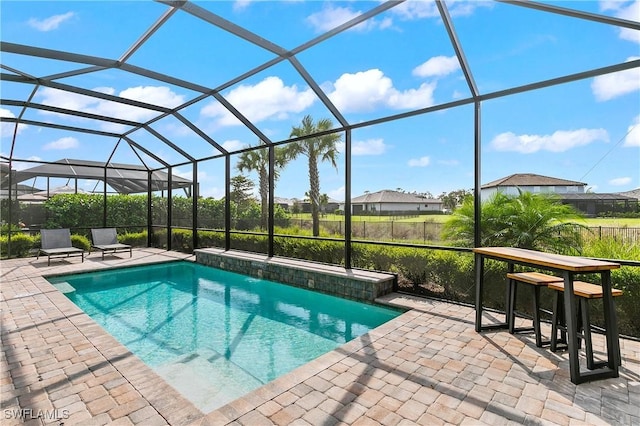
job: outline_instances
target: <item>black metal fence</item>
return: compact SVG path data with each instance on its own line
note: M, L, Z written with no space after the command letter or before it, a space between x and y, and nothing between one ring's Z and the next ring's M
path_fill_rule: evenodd
M389 241L403 241L429 243L442 243L443 224L435 222L375 221L353 221L352 226L352 237L359 239ZM640 244L640 227L612 227L599 226L579 229L585 240L594 239L606 239L610 238L620 242L631 244ZM321 220L321 226L327 233L344 236L344 221ZM311 228L311 220L301 219L293 219L289 221L291 226L298 226L302 229Z
M634 244L640 244L640 228L618 227L605 227L600 226L596 227L589 227L588 230L584 230L583 238L590 238L605 239L610 238L619 241Z

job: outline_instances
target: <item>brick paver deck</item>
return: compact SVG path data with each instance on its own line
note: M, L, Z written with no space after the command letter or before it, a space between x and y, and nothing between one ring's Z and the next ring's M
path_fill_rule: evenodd
M96 253L81 263L78 259L54 260L49 268L45 260L32 258L1 261L1 296L0 300L2 351L0 362L1 425L83 424L260 425L311 425L510 424L549 424L570 425L587 424L640 425L640 341L621 340L623 363L618 378L577 385L570 383L567 355L535 347L533 336L513 336L503 331L479 333L474 332L474 310L470 307L397 295L386 296L385 302L413 308L408 313L211 413L202 413L89 318L45 280L43 276L190 257L183 254L151 249L136 249L132 260L126 255L107 256L103 262ZM600 354L604 343L597 335L595 350Z

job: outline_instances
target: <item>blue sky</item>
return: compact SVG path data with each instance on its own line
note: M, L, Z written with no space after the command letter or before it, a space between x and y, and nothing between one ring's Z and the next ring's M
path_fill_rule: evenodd
M516 173L533 173L583 182L594 192L622 192L640 187L640 67L620 72L486 101L482 105L482 184ZM298 54L296 58L351 125L405 112L470 98L470 91L435 5L432 1L408 1ZM640 58L640 31L489 1L447 1L447 6L477 88L482 95ZM275 58L274 54L179 10L125 62L213 89L223 87L220 94L274 142L284 140L305 115L337 121L290 62L284 61L229 86L231 80ZM466 105L353 130L352 196L384 189L439 193L473 188L473 105ZM119 59L169 7L161 3L141 1L1 1L0 8L1 41L112 59ZM381 2L265 1L203 1L194 4L248 30L283 49L292 50L376 6ZM16 160L53 161L63 158L106 160L123 163L140 163L135 152L119 139L21 124L12 153ZM116 69L107 69L57 80L65 84L167 107L177 107L199 96L198 92ZM180 114L229 151L257 145L260 140L211 96L180 110ZM40 87L33 96L34 102L144 122L156 116L147 110ZM149 126L198 159L213 156L220 152L174 117L166 117ZM34 58L2 52L3 73L21 72L39 78L84 67L80 64ZM560 7L638 21L640 6L638 1L589 1L546 2ZM275 196L302 198L308 189L306 158L297 159L280 172ZM201 195L219 198L224 194L224 160L204 161L198 168ZM320 168L321 192L337 200L344 200L345 168L343 155L339 156L337 170L324 162ZM121 133L126 126L28 109L23 118L86 126ZM185 158L142 129L130 134L133 140L173 165L186 162ZM25 100L32 93L32 85L1 81L2 99ZM3 122L0 153L5 157L11 153L14 124ZM22 111L16 107L0 104L0 116L15 117ZM190 166L179 166L175 172L192 179ZM96 190L96 182L79 181L81 189ZM155 168L160 164L142 154L143 160ZM15 168L27 168L33 164L17 162ZM34 184L42 189L46 184L42 179Z

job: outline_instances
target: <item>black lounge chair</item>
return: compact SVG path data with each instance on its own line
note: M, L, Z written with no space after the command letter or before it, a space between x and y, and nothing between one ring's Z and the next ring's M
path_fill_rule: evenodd
M50 261L52 256L63 256L67 257L80 255L83 263L84 259L84 250L72 246L70 230L65 228L63 229L41 229L41 247L37 254L37 260L41 254L47 255L48 261L47 265L50 266Z
M105 251L106 252L116 253L118 251L129 251L131 258L132 256L132 246L130 245L119 243L117 237L116 228L95 228L91 229L92 237L92 244L91 248L102 251L102 259L104 260Z

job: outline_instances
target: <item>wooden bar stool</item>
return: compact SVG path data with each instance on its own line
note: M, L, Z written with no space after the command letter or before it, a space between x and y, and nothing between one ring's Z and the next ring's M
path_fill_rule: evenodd
M542 341L540 326L540 287L546 287L551 283L562 282L564 278L549 275L537 272L520 272L518 273L508 273L507 276L509 280L509 301L507 311L509 330L511 334L518 332L527 332L534 331L537 347L550 344L550 341ZM532 327L525 327L515 328L515 319L517 287L518 283L528 284L533 288L533 320Z
M578 299L578 316L577 320L579 337L585 338L585 349L587 361L587 369L592 370L606 364L606 362L595 363L593 352L588 300L593 299L603 299L603 291L602 286L580 281L573 281L574 294ZM548 288L555 291L554 300L554 309L552 321L551 351L556 352L558 342L566 343L566 335L565 316L563 299L560 295L564 292L564 282L549 283ZM621 296L623 292L615 288L611 290L613 297ZM558 339L558 330L562 333L562 337ZM577 343L580 345L580 338Z

